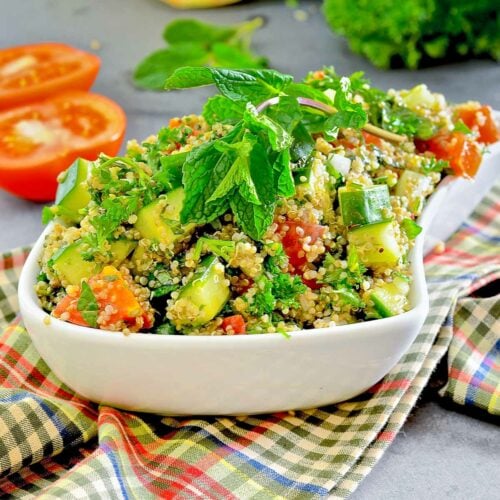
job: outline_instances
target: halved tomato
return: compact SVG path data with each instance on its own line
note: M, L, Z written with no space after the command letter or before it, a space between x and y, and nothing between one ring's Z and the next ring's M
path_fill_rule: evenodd
M123 139L126 123L125 113L118 104L100 95L84 92L67 92L57 97L0 112L0 187L18 196L35 201L48 201L54 198L57 186L56 179L59 173L65 169L78 157L94 161L101 152L113 156L117 154Z
M42 43L32 45L18 46L0 50L0 110L40 100L64 91L73 90L88 90L96 78L100 65L100 59L94 55L67 45L56 43Z

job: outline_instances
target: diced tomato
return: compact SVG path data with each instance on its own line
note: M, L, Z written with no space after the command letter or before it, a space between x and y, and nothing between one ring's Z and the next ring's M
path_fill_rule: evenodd
M448 161L452 169L457 176L470 177L474 177L481 163L481 152L477 143L461 132L453 132L449 133L441 133L425 141L417 140L415 141L418 151L423 152L430 151L439 159Z
M236 314L238 315L229 316L223 319L221 327L225 331L231 330L235 334L246 334L246 324L244 319L242 315Z
M377 147L381 147L382 145L382 139L377 136L364 131L362 131L362 134L366 144L370 144L375 146Z
M41 43L37 44L13 47L0 50L0 110L44 99L64 91L73 90L85 91L89 89L96 78L100 65L100 59L94 55L64 44L56 43Z
M169 122L169 128L172 129L179 127L182 123L181 119L177 117L173 118L171 118Z
M142 316L143 311L137 299L125 280L117 269L112 266L105 266L101 273L94 276L89 279L89 284L99 303L99 309L103 310L109 305L113 307L113 312L107 315L107 320L101 325L104 326L116 323L121 320L127 322Z
M101 272L89 279L88 284L97 300L99 315L101 319L99 326L104 327L123 321L131 326L137 324L137 320L143 319L139 324L143 330L153 327L153 314L151 310L144 311L127 282L116 268L112 266L105 266ZM80 297L80 291L74 294L65 296L57 305L53 312L54 316L59 318L64 312L69 314L67 321L84 326L89 326L78 310L78 301ZM110 312L105 310L109 306Z
M334 147L338 147L341 146L345 149L348 150L356 149L357 145L347 138L338 138L331 142L331 143Z
M95 94L74 91L62 94L44 101L0 112L0 187L18 196L35 201L47 201L54 198L57 186L56 176L79 157L94 161L101 152L114 157L118 151L125 132L126 118L122 109L108 98Z
M327 228L321 225L294 220L289 220L284 223L278 225L277 231L282 237L281 241L285 252L289 260L290 272L301 276L302 281L308 286L313 289L317 289L321 286L314 280L304 278L303 275L307 268L307 258L303 247L306 242L306 238L310 238L307 244L315 244L325 233Z
M456 108L456 115L458 119L462 120L465 125L470 129L478 133L478 140L483 143L490 144L500 140L500 131L493 118L491 107L484 105L465 104Z
M68 322L82 326L89 326L87 322L83 318L77 307L78 300L80 296L80 292L76 295L67 295L60 300L53 312L53 315L58 318L64 313L68 313L69 316L67 320Z
M307 244L314 244L317 240L323 236L327 228L321 225L295 220L289 220L278 226L277 232L282 235L281 241L285 252L288 256L290 265L296 269L300 269L308 262L303 248L306 238L310 238Z

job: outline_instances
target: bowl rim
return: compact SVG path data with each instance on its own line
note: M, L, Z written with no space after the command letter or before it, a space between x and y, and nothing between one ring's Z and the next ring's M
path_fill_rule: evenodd
M410 268L413 279L410 285L410 296L411 308L407 311L395 316L343 325L297 330L283 333L260 333L245 335L162 335L146 332L130 334L82 326L66 322L52 316L41 308L34 289L39 268L38 259L44 243L45 237L52 229L53 223L49 224L36 241L22 269L19 281L18 296L22 315L28 315L49 326L53 325L60 331L69 335L84 336L100 342L115 344L125 337L130 342L166 343L184 345L189 342L209 346L231 345L236 342L240 345L248 343L263 342L268 343L292 339L309 338L321 339L334 333L336 337L359 335L368 335L374 324L380 327L387 327L388 331L399 323L415 321L427 316L429 305L428 291L425 279L423 256L423 244L426 231L433 217L438 210L450 186L457 177L447 176L439 184L437 188L427 201L418 222L424 229L418 236L410 253Z

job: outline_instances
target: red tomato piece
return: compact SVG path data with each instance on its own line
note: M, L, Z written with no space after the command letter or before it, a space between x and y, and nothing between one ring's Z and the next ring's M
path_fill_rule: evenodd
M77 305L80 294L79 292L77 295L67 295L60 300L53 312L53 315L59 319L63 313L68 313L69 317L68 317L67 321L81 326L89 326L87 322L83 318L81 314L77 309Z
M458 118L462 120L465 125L470 129L478 133L478 140L485 144L490 144L500 140L500 131L493 118L491 107L484 105L475 105L467 104L456 108L456 114Z
M246 324L244 319L242 315L235 315L229 316L223 319L221 327L225 331L231 330L235 334L246 334Z
M94 55L67 45L56 43L39 43L39 44L19 46L0 50L0 109L16 106L43 99L67 90L88 90L94 81L100 68L100 59Z
M381 147L382 145L382 139L377 136L364 131L362 131L362 134L366 144L370 144L375 146L377 147Z
M316 280L303 278L303 274L307 271L307 258L303 246L306 242L306 238L310 238L307 244L313 244L319 240L323 236L326 231L327 227L317 224L308 223L301 221L293 221L289 220L284 223L278 225L277 232L282 235L281 241L285 252L289 260L289 267L292 274L300 275L302 282L312 289L317 289L321 286Z
M417 148L420 152L428 151L434 154L436 158L448 161L455 175L465 177L474 177L480 165L482 156L480 148L476 142L460 132L452 132L450 133L440 133L428 140L424 141L415 141Z
M88 283L98 303L98 312L100 316L100 327L104 327L123 321L132 327L140 325L142 329L150 329L153 325L154 319L152 311L143 309L121 273L114 266L105 266L101 272L89 279ZM53 312L55 317L59 318L65 313L69 314L65 321L84 326L89 326L78 310L78 301L80 297L80 290L77 293L63 297L57 305ZM110 313L105 309L110 306ZM105 320L102 313L107 313ZM136 321L142 319L141 324Z
M308 262L303 248L306 238L310 237L309 244L313 244L324 235L327 227L317 224L308 223L301 221L293 220L289 220L278 226L278 231L282 236L282 243L284 250L288 257L291 267L295 270L300 270Z
M75 91L66 93L40 102L0 112L0 187L20 197L35 201L48 201L54 198L57 187L57 175L64 170L79 156L94 161L101 152L111 156L116 155L122 142L125 131L126 121L125 113L116 103L105 97L95 94Z

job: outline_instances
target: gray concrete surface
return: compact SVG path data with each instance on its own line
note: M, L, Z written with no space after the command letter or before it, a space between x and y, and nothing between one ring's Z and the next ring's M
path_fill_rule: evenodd
M431 68L415 72L405 70L389 71L376 70L363 59L351 53L344 41L330 33L320 13L320 1L301 2L300 7L309 14L305 22L296 21L292 10L285 7L282 1L256 1L210 11L181 12L173 10L156 0L0 0L0 47L50 40L64 42L89 50L92 39L101 43L102 68L93 90L106 95L121 103L128 116L127 137L143 138L165 124L170 116L199 111L202 103L209 91L205 89L173 94L145 92L135 89L131 83L131 72L135 64L150 51L161 47L161 31L167 22L175 18L194 15L210 22L231 23L261 14L268 22L255 38L255 50L268 56L275 68L302 78L307 71L326 65L334 65L342 75L363 69L374 84L382 88L408 88L423 81L437 91L442 91L454 102L477 98L500 110L500 66L491 61L481 60ZM380 462L353 495L352 499L482 499L499 498L500 456L498 449L500 430L493 422L487 422L442 407L432 389L419 403L401 432ZM0 192L0 251L34 242L41 229L39 218L41 207ZM476 188L476 199L489 186L496 172L488 172Z

